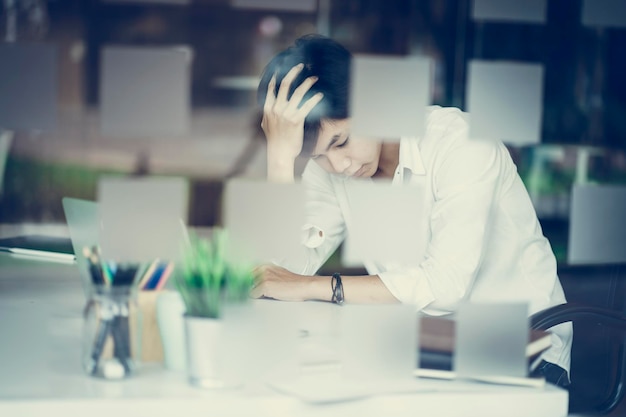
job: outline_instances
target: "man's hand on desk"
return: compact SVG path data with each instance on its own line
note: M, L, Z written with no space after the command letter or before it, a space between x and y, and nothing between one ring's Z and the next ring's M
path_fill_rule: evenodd
M306 301L310 300L331 301L333 293L330 276L307 276L296 274L276 265L266 264L254 269L255 283L250 295L254 298L269 298L286 301ZM377 275L368 276L342 276L344 295L348 294L346 301L352 303L397 303L398 299L392 295Z
M303 301L310 299L308 289L313 280L311 276L305 276L293 273L284 268L274 265L269 264L260 266L254 269L255 277L255 284L251 292L251 297L256 298L269 298L286 301Z

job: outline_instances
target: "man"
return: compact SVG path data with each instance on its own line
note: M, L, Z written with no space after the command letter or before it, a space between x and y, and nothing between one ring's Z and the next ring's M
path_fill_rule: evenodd
M501 142L469 141L466 115L456 108L428 107L425 134L418 138L403 138L398 142L377 141L354 137L350 133L348 95L351 54L337 42L316 34L297 39L294 45L276 56L265 69L258 91L263 111L262 127L267 139L268 180L280 182L294 182L294 163L299 154L311 157L301 178L307 193L306 211L307 221L301 257L285 260L282 266L268 265L259 268L253 296L295 301L306 300L364 303L407 302L427 314L440 315L454 312L461 301L524 301L529 303L531 313L566 302L556 271L556 261L548 241L543 235L532 204L507 150ZM352 206L347 194L346 181L369 181L373 178L396 185L405 185L421 199L423 232L422 236L407 236L419 241L425 249L411 265L367 263L368 276L313 276L345 238L351 227ZM551 382L567 387L572 332L570 323L553 328L552 347L543 354L538 370ZM373 213L371 221L385 221Z

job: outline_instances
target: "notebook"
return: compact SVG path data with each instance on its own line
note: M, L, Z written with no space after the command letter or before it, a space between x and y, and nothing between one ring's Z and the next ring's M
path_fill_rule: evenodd
M416 376L444 379L453 379L457 376L452 370L455 341L456 324L454 320L442 317L425 316L421 318L419 339L420 345L419 367L415 372ZM526 347L526 357L530 363L540 354L551 346L551 333L530 328L528 343ZM504 384L541 386L546 382L535 378L509 378L505 377L499 378L492 377L490 381L483 381Z
M455 344L455 324L454 320L441 317L435 317L425 316L421 318L420 337L420 349L422 353L422 363L426 368L451 369L451 358ZM551 346L551 334L545 331L529 329L529 339L526 349L526 357L531 361Z

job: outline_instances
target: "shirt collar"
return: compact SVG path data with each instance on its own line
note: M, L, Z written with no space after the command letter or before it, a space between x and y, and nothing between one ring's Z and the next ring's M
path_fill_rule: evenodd
M418 140L416 138L408 137L403 137L400 139L399 160L398 167L401 172L405 168L410 170L415 175L426 175L426 171L418 144Z

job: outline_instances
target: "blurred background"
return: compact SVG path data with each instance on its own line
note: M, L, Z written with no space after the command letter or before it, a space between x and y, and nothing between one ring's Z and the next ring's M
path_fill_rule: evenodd
M626 25L623 1L548 0L523 2L476 0L256 0L4 0L0 14L0 223L4 227L66 223L60 201L63 196L95 200L99 175L174 175L190 179L189 225L212 226L220 223L220 199L224 181L232 176L265 176L265 152L255 95L258 76L271 57L302 35L316 32L333 37L353 52L389 56L427 56L434 62L432 103L466 110L468 63L476 59L534 63L544 66L541 143L524 146L508 145L533 200L541 222L560 262L566 255L571 186L576 183L626 184L626 53ZM140 98L123 94L141 83Z

